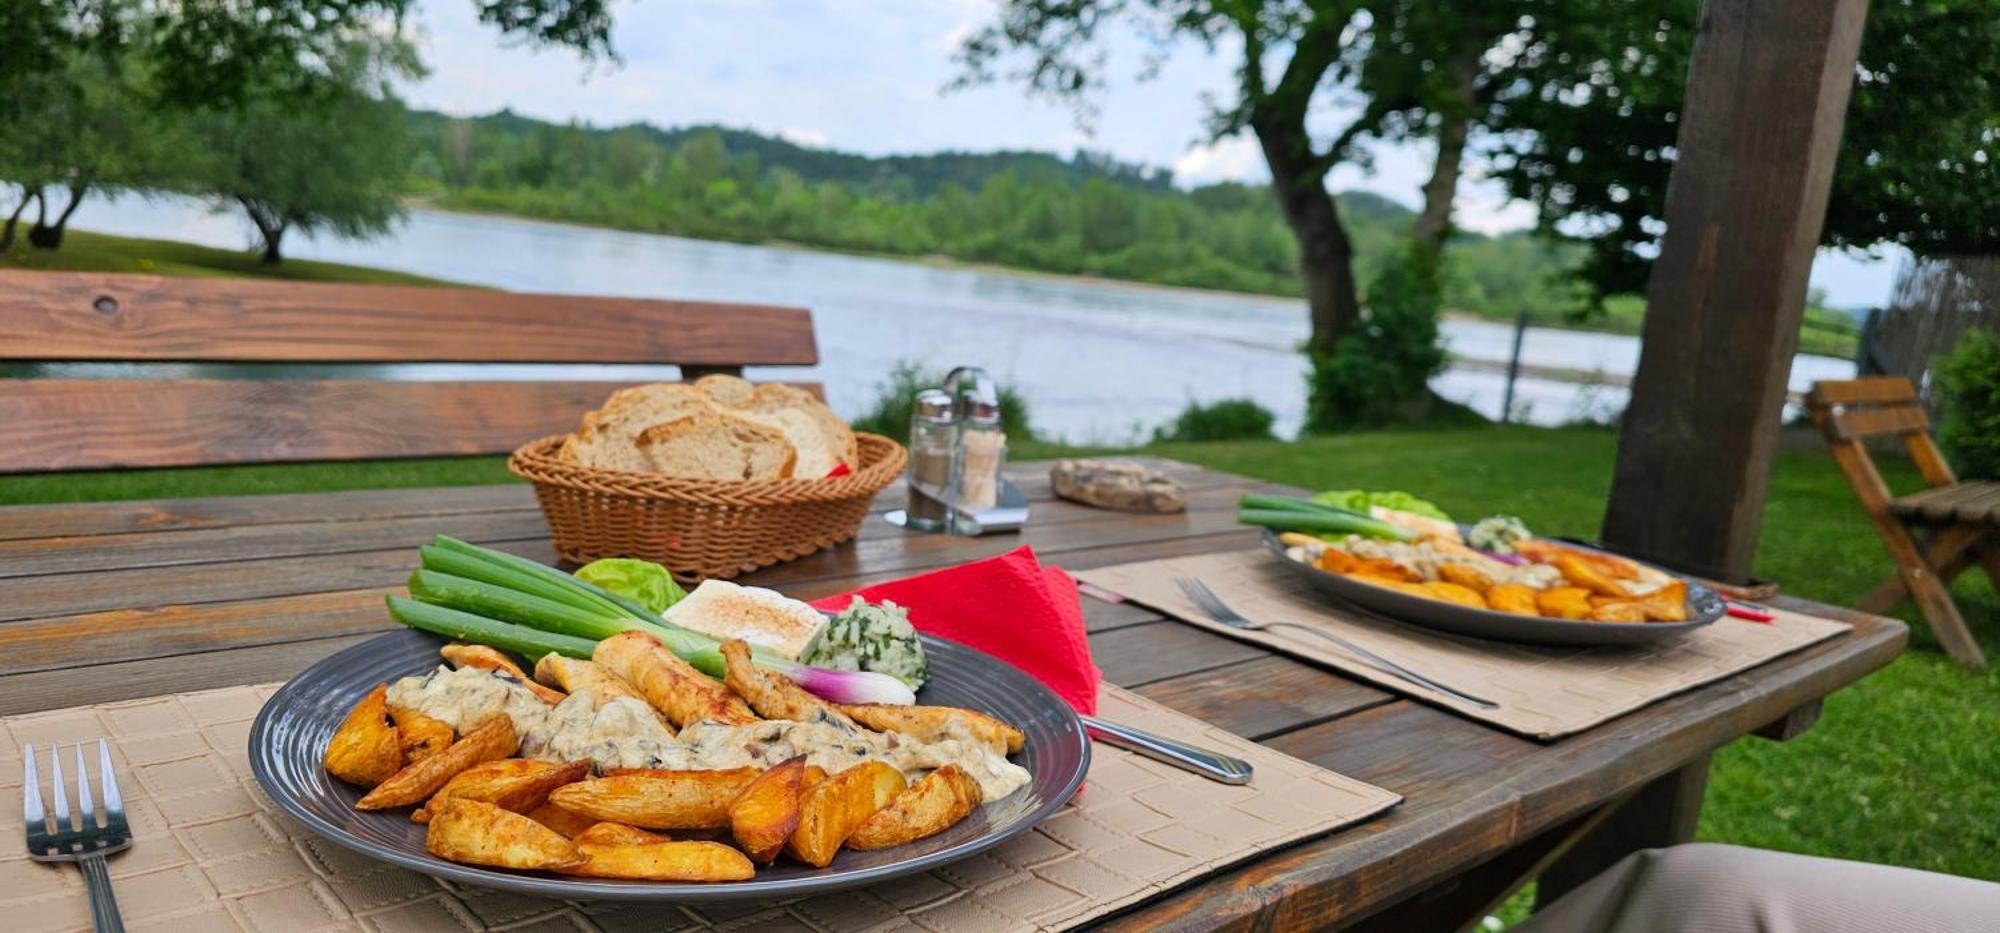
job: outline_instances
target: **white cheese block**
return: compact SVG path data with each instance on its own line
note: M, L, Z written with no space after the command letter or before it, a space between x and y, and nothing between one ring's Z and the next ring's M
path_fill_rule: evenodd
M666 621L723 641L739 639L795 662L812 648L827 624L827 618L809 605L766 588L740 586L725 580L706 580L662 614Z

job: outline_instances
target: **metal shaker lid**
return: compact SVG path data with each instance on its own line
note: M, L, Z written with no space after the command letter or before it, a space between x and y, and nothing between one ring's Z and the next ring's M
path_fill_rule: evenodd
M967 397L964 408L966 422L987 425L999 423L1001 416L1000 406L997 401Z
M954 421L953 401L950 395L939 389L925 389L915 396L913 415L915 419L937 423L950 423Z

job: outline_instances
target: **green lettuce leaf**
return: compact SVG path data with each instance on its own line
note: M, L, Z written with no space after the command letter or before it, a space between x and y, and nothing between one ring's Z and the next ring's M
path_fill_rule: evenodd
M574 575L579 579L635 601L656 613L663 611L687 595L663 566L643 560L622 558L606 558L594 561L577 570Z

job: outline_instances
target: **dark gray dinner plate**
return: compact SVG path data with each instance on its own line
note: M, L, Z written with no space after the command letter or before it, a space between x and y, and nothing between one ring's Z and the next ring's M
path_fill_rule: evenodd
M248 739L254 776L279 807L331 841L372 857L453 881L558 898L673 902L780 898L851 887L935 868L1001 843L1053 814L1077 791L1089 766L1091 744L1073 710L1041 683L1011 665L962 645L923 635L931 666L930 679L917 697L920 703L967 707L994 715L1023 730L1025 749L1011 759L1031 773L1031 783L1005 799L987 803L948 831L901 847L871 852L842 851L828 869L814 869L783 858L750 881L706 884L577 879L456 864L430 855L424 848L424 827L410 821L407 809L369 813L352 808L362 791L330 777L320 763L328 740L349 709L376 684L433 669L439 662L440 637L405 629L377 637L326 658L290 680L260 710Z
M1446 601L1415 596L1362 582L1290 559L1275 532L1266 530L1262 542L1290 572L1323 594L1398 621L1468 636L1521 643L1560 645L1609 645L1641 643L1676 637L1684 632L1710 624L1727 612L1726 600L1710 588L1684 577L1689 621L1673 623L1605 623L1542 618L1473 608Z

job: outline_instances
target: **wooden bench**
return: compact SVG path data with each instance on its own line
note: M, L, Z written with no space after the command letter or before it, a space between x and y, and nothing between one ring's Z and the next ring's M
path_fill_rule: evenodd
M0 270L0 362L335 364L430 363L677 364L685 378L716 372L739 373L745 365L813 365L819 360L809 311L786 307L428 288ZM0 379L1 473L503 453L532 438L566 430L622 383L598 381L397 381L358 379L69 378Z
M1949 655L1964 664L1983 667L1986 659L1949 593L1950 582L1977 560L1996 586L2000 586L2000 482L1959 482L1929 433L1929 422L1912 384L1904 377L1871 377L1857 380L1815 382L1806 405L1897 566L1897 574L1867 593L1857 605L1864 611L1881 613L1911 594ZM1929 488L1907 496L1894 496L1869 456L1868 441L1892 437L1900 439Z

